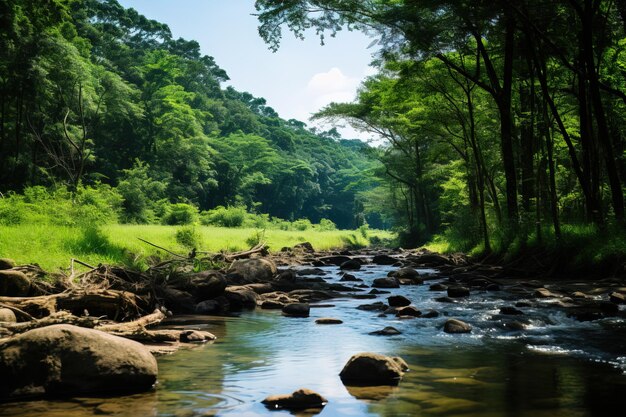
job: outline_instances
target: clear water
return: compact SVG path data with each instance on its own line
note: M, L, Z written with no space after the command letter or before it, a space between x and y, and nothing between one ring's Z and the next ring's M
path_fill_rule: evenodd
M94 415L135 416L292 416L288 411L269 411L259 402L268 395L292 392L303 387L319 392L330 401L319 416L505 416L510 417L541 416L624 416L626 392L626 323L620 318L581 323L569 318L546 301L532 308L524 308L525 316L507 317L497 314L502 305L513 305L519 299L506 292L477 292L467 299L454 304L433 301L442 293L428 291L428 285L393 288L390 293L406 295L422 311L433 308L443 314L437 318L399 319L393 316L378 317L379 313L356 310L357 305L386 300L387 294L373 300L333 299L311 309L310 318L287 318L278 311L257 310L243 313L238 317L188 317L178 325L209 330L219 338L215 343L159 357L159 384L153 392L118 398L81 398L69 400L0 404L0 416L73 416ZM352 354L366 351L402 356L411 368L398 387L346 388L337 375ZM472 334L448 335L441 330L446 316L462 319L473 326ZM367 282L385 275L392 267L369 266L353 274ZM386 326L395 326L403 334L392 337L374 336L367 334ZM528 329L521 331L508 331L502 322L513 319L528 321ZM316 325L315 318L334 317L345 321L340 325ZM325 279L331 282L339 280L337 268L327 266ZM294 415L315 415L313 411Z

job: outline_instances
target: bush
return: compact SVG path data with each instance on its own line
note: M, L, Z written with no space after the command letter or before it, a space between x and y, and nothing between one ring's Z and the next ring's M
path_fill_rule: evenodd
M219 206L214 209L202 213L202 224L226 227L241 227L246 219L246 208L238 206L234 207L227 207Z
M102 224L117 222L119 213L121 209L122 197L116 190L107 185L99 183L88 187L80 186L75 193L69 192L66 187L51 189L39 186L26 188L23 195L12 193L0 199L0 224L5 225L30 224L50 224L66 226L80 226L91 227Z
M328 219L322 218L319 223L319 230L324 231L332 231L337 229L336 224L330 220Z
M292 226L295 230L304 231L309 229L313 226L312 225L311 221L307 219L299 219L292 222Z
M169 225L185 225L192 224L197 221L198 217L198 211L196 207L192 205L185 203L178 203L174 204L170 204L165 214L162 218L162 223Z
M186 248L191 249L200 247L202 238L200 234L196 230L194 227L184 227L179 229L175 233L175 238L178 243Z
M246 244L250 246L251 248L257 245L265 240L265 230L257 230L250 236L245 240Z

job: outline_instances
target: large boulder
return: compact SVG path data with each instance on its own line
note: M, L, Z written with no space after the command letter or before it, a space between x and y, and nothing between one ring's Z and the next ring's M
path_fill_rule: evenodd
M22 271L8 270L0 270L0 296L21 297L28 296L30 291L31 283L27 276Z
M398 357L390 357L374 353L365 352L353 355L349 360L340 373L340 378L345 385L360 385L364 386L379 385L397 385L401 379L408 366L405 361Z
M291 394L283 395L277 395L269 396L262 401L263 404L270 409L304 410L305 409L322 408L329 402L323 397L317 393L308 389L299 389Z
M9 400L22 397L50 395L71 395L110 392L136 392L148 390L155 384L157 376L157 362L148 349L140 343L95 330L68 325L53 325L29 331L0 343L0 400Z
M200 272L191 276L188 283L188 288L183 288L195 296L198 301L202 301L215 298L221 296L224 292L227 284L226 279L223 274L218 271L209 270Z
M254 291L250 289L245 286L234 286L226 288L224 295L228 302L231 310L236 311L247 309L253 309L256 307L259 297Z
M228 271L228 275L239 275L248 283L257 282L270 281L277 272L277 267L271 260L265 259L241 259L232 263Z

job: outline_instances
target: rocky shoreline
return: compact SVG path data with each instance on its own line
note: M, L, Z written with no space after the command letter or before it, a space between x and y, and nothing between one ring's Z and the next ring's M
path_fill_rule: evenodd
M10 375L0 382L0 401L48 396L137 391L150 389L158 377L153 354L170 353L181 347L215 340L214 336L206 332L163 328L155 329L167 316L183 314L223 315L256 308L281 310L284 317L308 317L312 303L347 297L365 301L358 309L383 316L429 319L445 314L445 305L477 293L499 291L503 293L500 314L506 328L522 330L526 325L523 310L528 302L515 300L551 300L550 308L560 309L576 320L584 321L625 315L618 305L626 303L626 280L622 277L611 277L592 282L514 278L505 267L474 262L462 254L442 255L424 250L372 250L332 252L317 252L308 244L301 244L274 254L252 251L234 259L220 270L197 271L195 259L168 261L142 274L115 267L99 266L86 273L57 277L51 284L40 279L44 272L34 266L17 266L9 260L0 261L0 375ZM423 311L402 295L388 296L388 289L409 285L427 285L442 309ZM369 286L350 273L371 264L392 266L392 271L386 276L376 277ZM450 316L441 330L451 334L472 332L470 325ZM338 279L326 277L325 266L338 267L341 271ZM398 330L390 326L370 334L380 336L396 335ZM318 324L340 324L341 320L330 317L316 320ZM432 272L424 274L415 269L432 268ZM324 402L307 394L299 397ZM365 370L365 380L373 373Z

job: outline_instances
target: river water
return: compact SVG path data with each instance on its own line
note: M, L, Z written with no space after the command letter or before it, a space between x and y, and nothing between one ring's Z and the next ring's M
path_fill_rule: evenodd
M407 297L422 311L433 309L441 313L440 317L404 319L356 309L358 305L386 300L387 293L373 300L335 299L312 306L310 318L285 318L280 311L258 309L235 317L177 317L174 325L208 330L218 337L215 343L159 357L159 383L153 392L115 398L92 398L0 404L0 416L85 416L89 415L186 417L199 416L311 416L316 412L269 411L259 402L268 395L294 392L298 388L310 388L330 400L319 416L452 416L563 417L592 416L605 417L626 415L626 322L620 317L581 323L568 317L550 301L528 300L532 307L522 307L523 316L501 316L498 309L524 300L506 291L475 292L469 297L453 304L434 301L441 293L429 291L427 284L388 290ZM344 386L337 375L352 354L367 351L402 357L411 367L397 387L354 388ZM470 334L450 335L441 331L447 316L464 320L474 327ZM353 273L367 284L395 268L371 265ZM368 333L391 325L403 333L395 336L375 336ZM328 282L339 282L338 267L323 267ZM331 317L343 320L341 325L317 325L315 318ZM513 319L527 324L525 330L513 330L507 325ZM435 271L423 269L421 273L426 275Z

